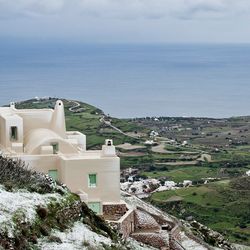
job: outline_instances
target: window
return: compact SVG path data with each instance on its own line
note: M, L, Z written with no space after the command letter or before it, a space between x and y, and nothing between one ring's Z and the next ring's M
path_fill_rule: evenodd
M52 148L53 146L53 154L57 154L59 149L59 146L57 142L53 142L54 143L51 143Z
M16 126L12 126L11 128L10 126L10 140L12 141L16 141L18 138L18 131Z
M99 202L90 202L89 201L88 206L91 210L97 214L101 214L101 203Z
M96 187L97 185L97 175L95 174L89 174L89 179L88 177L89 181L88 179L89 187L93 188L91 187Z
M59 180L58 179L58 171L56 170L49 170L48 175L55 181Z

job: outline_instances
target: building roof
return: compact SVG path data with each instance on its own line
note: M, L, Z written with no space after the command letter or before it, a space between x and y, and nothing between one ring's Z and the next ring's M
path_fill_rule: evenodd
M55 140L57 141L62 139L60 136L53 131L49 129L41 128L37 129L34 129L29 132L25 137L24 139L25 141L25 153L29 153L32 154L38 147L46 142L46 141Z

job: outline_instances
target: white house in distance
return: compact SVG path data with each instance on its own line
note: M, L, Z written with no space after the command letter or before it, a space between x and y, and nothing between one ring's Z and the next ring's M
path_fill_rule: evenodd
M10 107L0 107L0 149L4 155L15 158L19 158L23 160L33 169L47 174L65 184L69 187L72 192L78 193L83 200L87 203L90 208L98 214L102 214L104 206L120 204L120 160L117 156L112 140L106 140L101 150L86 150L86 136L78 131L66 131L64 109L63 101L57 100L54 110L50 109L16 109L14 103L11 103Z

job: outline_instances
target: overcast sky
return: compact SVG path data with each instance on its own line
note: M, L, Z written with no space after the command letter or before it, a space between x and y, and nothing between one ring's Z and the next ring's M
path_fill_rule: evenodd
M0 38L26 38L30 39L69 40L75 42L110 42L114 43L119 42L145 42L149 43L154 42L207 42L224 43L222 42L239 43L250 43L250 0L0 0Z

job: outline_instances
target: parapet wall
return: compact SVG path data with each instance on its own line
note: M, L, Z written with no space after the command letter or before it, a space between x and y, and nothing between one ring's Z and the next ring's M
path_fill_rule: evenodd
M143 243L154 247L160 249L169 249L168 246L168 242L165 238L164 235L157 233L136 233L131 236L136 240Z
M134 211L135 210L131 209L127 211L125 215L124 215L117 221L108 221L111 226L119 232L122 236L122 237L126 239L127 238L133 233L135 229L135 223L134 225L135 218Z
M128 211L127 207L125 203L121 204L103 204L103 217L107 220L118 220Z

